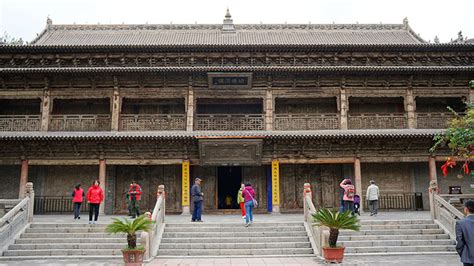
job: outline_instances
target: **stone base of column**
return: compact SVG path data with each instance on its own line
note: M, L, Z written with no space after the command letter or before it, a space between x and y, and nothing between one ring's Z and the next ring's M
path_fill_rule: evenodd
M280 206L277 206L273 205L272 208L272 214L281 214L280 211Z
M190 207L188 206L184 206L182 207L182 211L181 215L190 215Z

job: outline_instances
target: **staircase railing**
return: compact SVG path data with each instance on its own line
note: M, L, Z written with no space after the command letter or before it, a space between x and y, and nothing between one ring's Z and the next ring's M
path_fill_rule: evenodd
M322 247L327 246L329 237L329 228L323 226L319 226L313 225L313 220L312 215L316 213L316 209L312 201L312 196L311 187L309 183L305 183L304 186L303 196L304 198L303 203L304 201L304 220L308 226L311 234L312 239L311 243L314 244L317 252L318 254L322 254Z
M33 216L34 200L34 196L33 183L28 182L26 186L25 198L17 200L18 204L4 215L4 216L0 218L0 252L11 243L15 238L18 234L22 232L25 227L28 223L32 222ZM6 201L11 202L11 199Z
M433 203L432 218L436 220L440 223L454 240L456 236L455 228L456 222L461 219L464 218L464 214L462 213L452 205L448 202L440 195L433 193L432 196Z
M154 223L152 229L149 233L142 232L141 237L141 242L145 247L145 258L143 259L148 259L157 255L158 250L161 240L162 235L164 230L165 214L165 189L164 185L159 185L157 192L157 200L154 208L152 214L151 218Z

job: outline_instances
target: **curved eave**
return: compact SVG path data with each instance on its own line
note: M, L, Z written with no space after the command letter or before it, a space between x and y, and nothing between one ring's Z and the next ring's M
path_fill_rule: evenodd
M238 131L234 132L226 131L195 131L191 132L185 131L176 131L110 132L0 132L0 141L10 142L11 141L144 141L167 140L187 140L210 139L247 139L290 140L306 139L307 140L336 140L359 139L432 139L435 135L443 132L443 130L417 129L397 130L383 129L381 130L330 130L308 131Z
M327 73L346 73L350 72L371 73L474 73L474 66L222 66L215 66L203 67L199 66L197 67L85 67L37 68L0 68L0 74L42 73L49 74L72 73L138 73L152 73L175 72L183 72L187 73L192 72L262 72L266 73L271 72L304 72Z
M144 51L149 52L172 51L250 51L258 50L259 51L275 51L302 50L325 51L392 51L396 52L407 51L474 51L474 44L470 43L460 43L456 44L450 43L437 44L429 43L416 43L412 44L316 44L312 45L292 44L283 44L225 45L200 44L190 45L139 45L135 44L113 45L0 45L0 53L39 52L109 52L123 52Z

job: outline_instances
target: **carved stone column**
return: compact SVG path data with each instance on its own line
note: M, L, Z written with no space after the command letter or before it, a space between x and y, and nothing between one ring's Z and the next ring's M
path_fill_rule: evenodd
M25 196L25 191L28 180L28 160L24 159L22 160L21 161L21 169L20 176L19 195L19 199L23 199Z
M348 117L349 103L345 88L341 88L340 91L340 116L340 129L343 130L347 130L348 128Z
M439 190L438 184L436 180L431 180L430 182L428 192L429 190L429 195L430 211L431 217L433 220L438 218L437 215L434 196L436 194L440 191Z
M274 123L274 103L273 94L271 89L267 89L266 93L264 107L265 105L265 130L270 131L272 131L274 128L273 121Z
M307 198L313 199L312 198L312 194L311 187L310 183L304 183L303 199L304 211L305 222L306 220L310 214L309 213L307 204L306 199Z
M407 116L408 129L412 129L416 128L416 118L415 114L416 104L414 99L413 90L412 88L408 88L406 92L405 101L405 109Z
M43 94L41 105L41 123L40 130L43 131L48 131L49 124L50 120L50 115L52 108L52 103L53 99L50 98L50 93L48 89L46 89Z
M354 163L354 172L355 184L356 192L362 199L362 192L363 192L362 188L361 171L361 167L360 158L358 157L356 157ZM359 209L362 214L363 212L364 202L365 201L361 200Z
M100 204L99 211L100 214L104 214L105 200L107 194L106 185L105 187L106 179L106 163L105 159L100 159L99 162L99 178L100 186L102 189L104 193L104 201Z
M118 131L119 129L120 122L121 104L121 98L119 92L118 87L116 87L113 92L113 95L111 99L111 130L114 131Z
M186 118L186 131L193 131L194 127L194 123L195 105L194 91L192 87L193 86L189 86L187 99L186 106L186 113L187 111Z
M29 197L30 199L27 209L28 213L27 218L28 216L28 221L30 224L33 220L34 208L34 199L35 195L33 185L33 183L28 181L25 187L25 193L24 197Z

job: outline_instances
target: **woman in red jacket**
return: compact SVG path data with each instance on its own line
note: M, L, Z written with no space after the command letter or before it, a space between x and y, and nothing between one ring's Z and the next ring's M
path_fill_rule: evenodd
M99 207L104 198L104 194L102 189L99 185L101 183L97 180L95 180L92 185L89 189L87 193L87 200L89 204L89 224L96 224L97 222L98 217L99 213ZM94 212L94 222L92 222L92 215Z
M85 196L84 191L81 187L81 184L77 184L75 187L75 189L72 194L73 199L74 213L74 221L76 221L76 219L80 219L80 211L81 205L83 201L83 197Z

